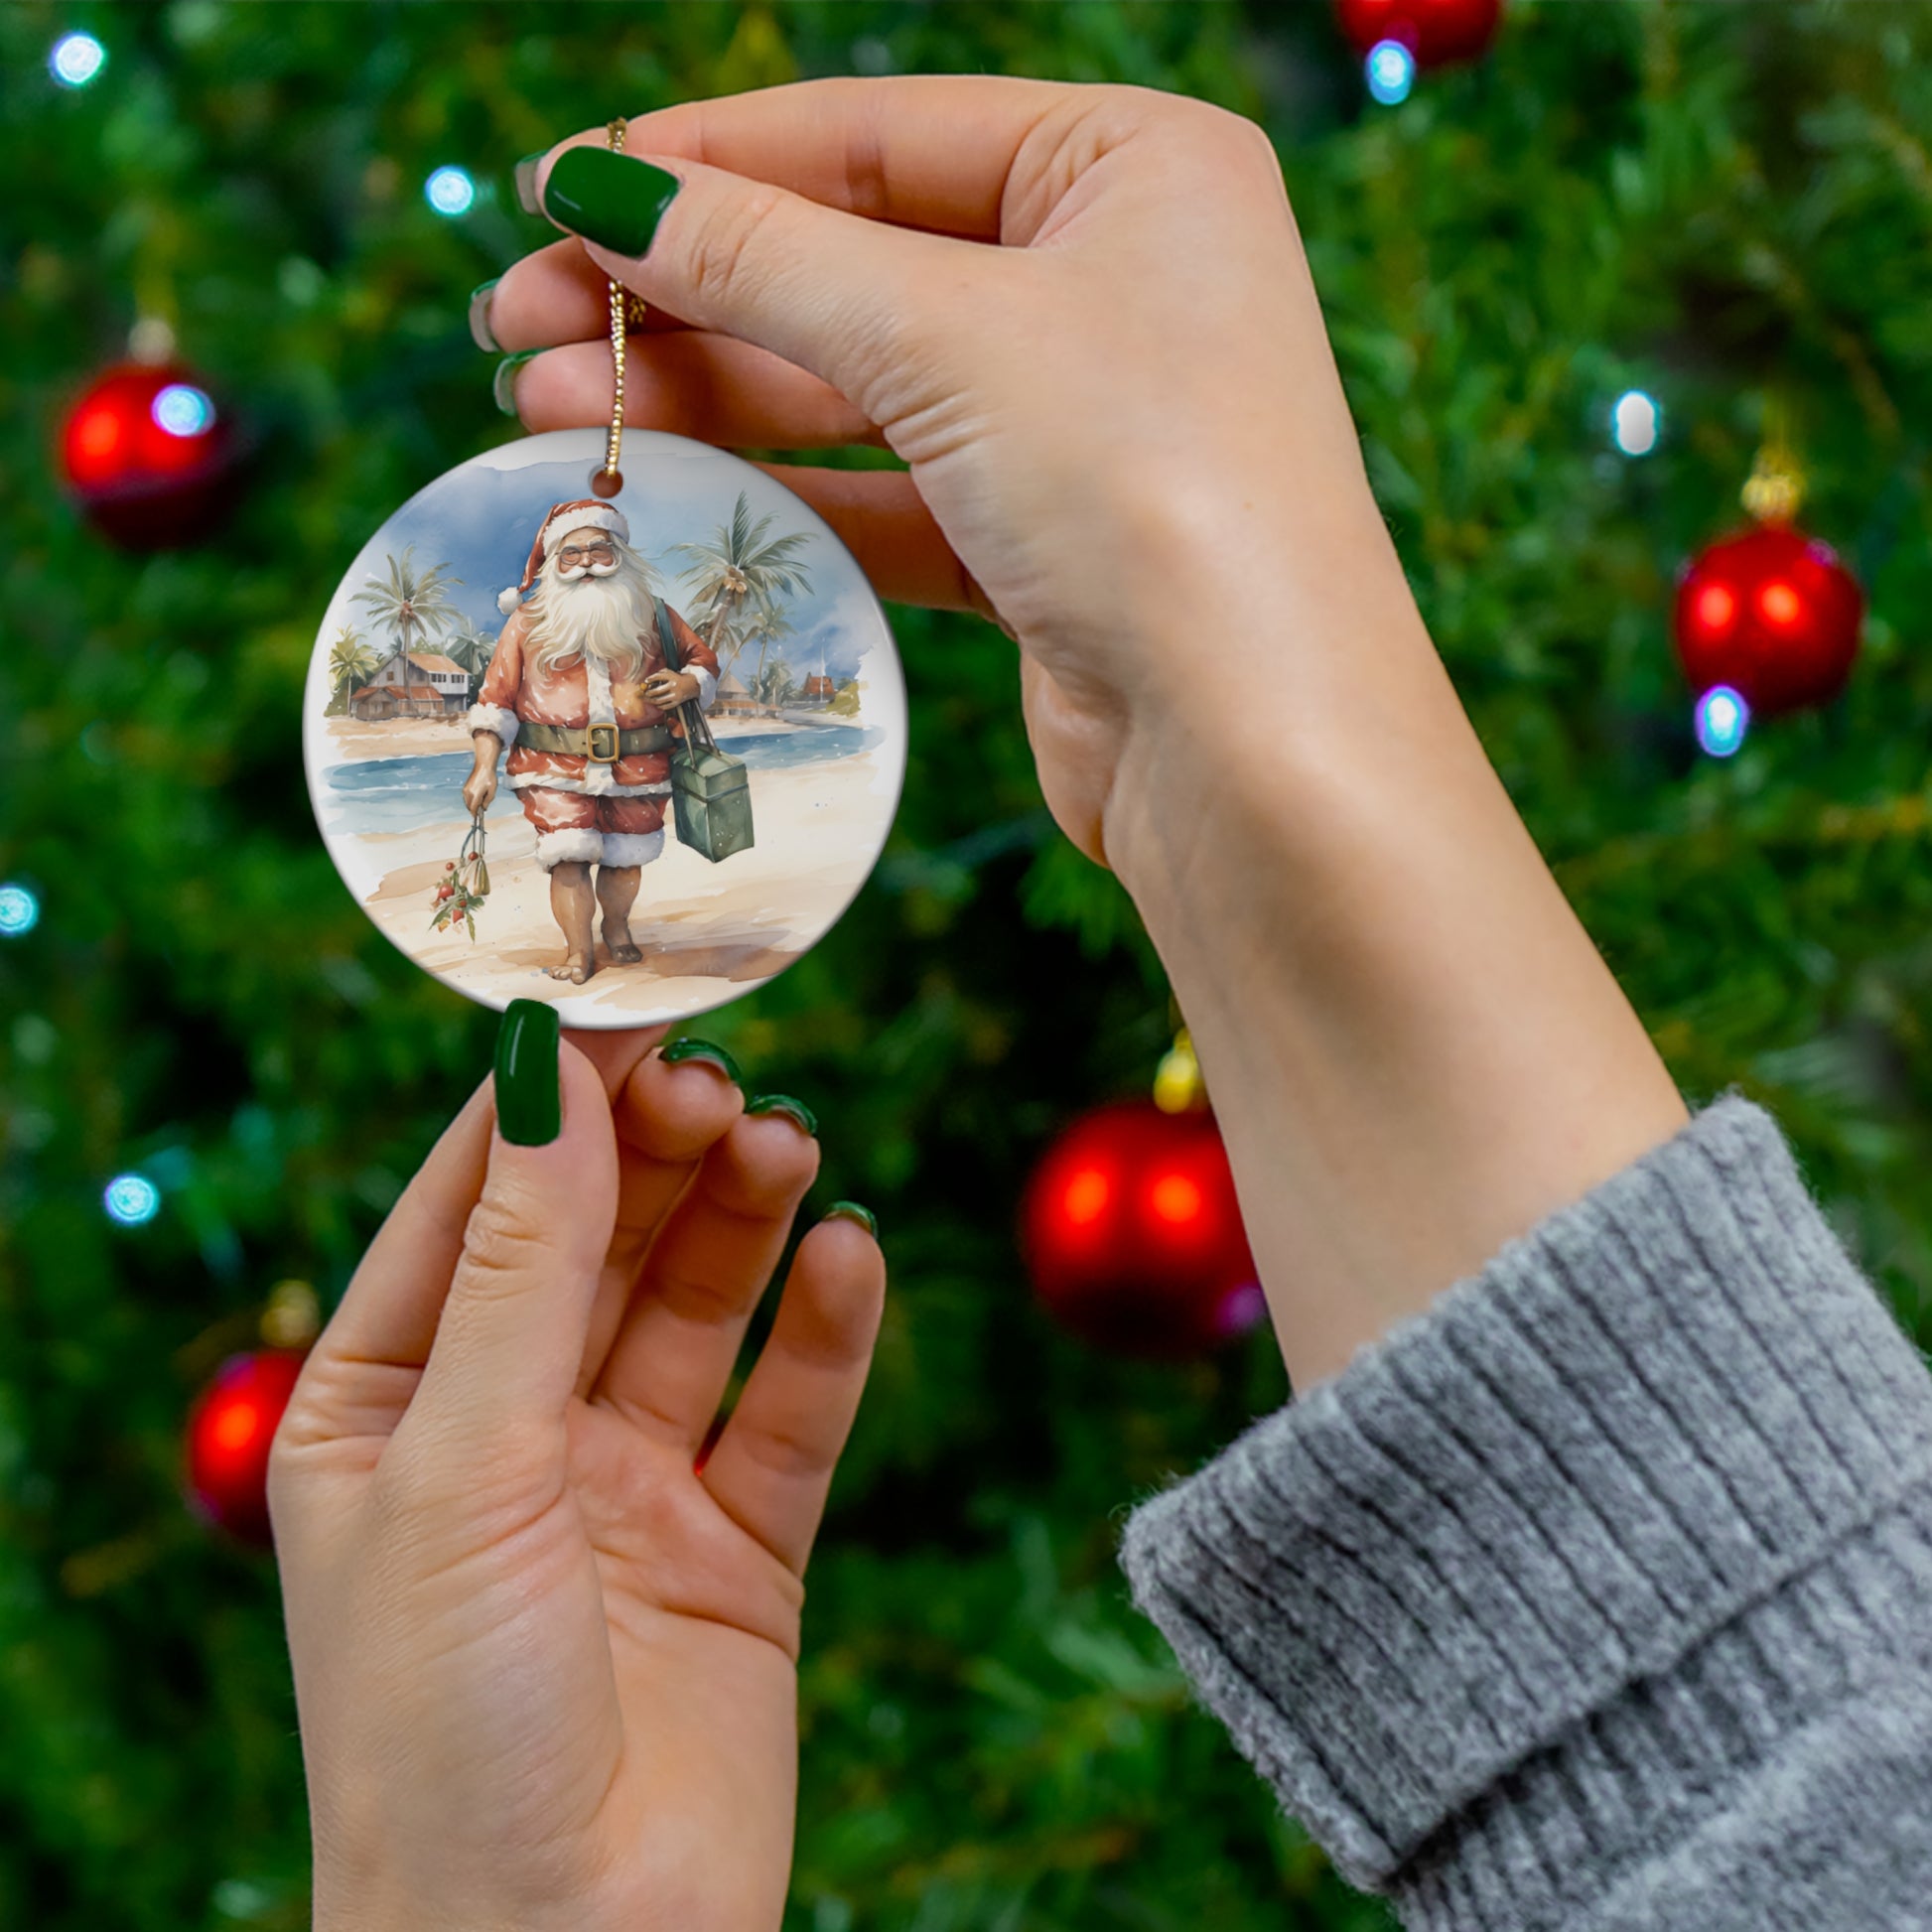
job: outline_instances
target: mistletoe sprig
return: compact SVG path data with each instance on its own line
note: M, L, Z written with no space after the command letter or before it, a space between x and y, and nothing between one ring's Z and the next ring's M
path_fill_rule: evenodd
M458 860L447 863L444 878L433 891L431 930L441 930L460 920L464 924L473 943L476 937L475 910L483 905L490 889L483 849L483 823L479 817L466 837Z

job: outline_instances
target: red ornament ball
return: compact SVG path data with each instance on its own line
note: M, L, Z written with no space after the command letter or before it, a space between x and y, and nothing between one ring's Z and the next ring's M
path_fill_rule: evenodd
M1335 0L1336 18L1341 31L1358 54L1365 57L1378 45L1391 39L1407 47L1421 69L1477 58L1493 38L1501 13L1501 0Z
M1149 1102L1126 1102L1101 1108L1077 1120L1049 1149L1032 1178L1023 1209L1022 1240L1036 1293L1053 1316L1070 1331L1118 1354L1169 1359L1205 1353L1256 1325L1265 1311L1224 1149L1211 1115L1204 1112L1167 1114Z
M113 541L135 549L171 548L206 536L229 503L236 470L237 442L233 427L197 376L181 366L129 363L109 369L88 387L69 412L61 432L60 461L66 482L92 524Z
M270 1448L305 1358L305 1350L270 1349L231 1357L221 1366L191 1412L186 1431L187 1485L191 1502L200 1513L241 1541L265 1547L272 1542L267 1502L267 1470Z
M1680 579L1674 610L1675 644L1687 679L1699 694L1721 683L1739 691L1755 715L1766 716L1826 703L1842 690L1857 654L1864 600L1858 584L1830 547L1785 524L1763 524L1710 545L1696 557Z

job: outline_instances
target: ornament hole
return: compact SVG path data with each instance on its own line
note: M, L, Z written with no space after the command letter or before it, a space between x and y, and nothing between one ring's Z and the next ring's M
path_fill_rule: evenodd
M623 485L622 473L600 468L592 474L591 487L594 494L601 499L608 500L615 498L621 491Z

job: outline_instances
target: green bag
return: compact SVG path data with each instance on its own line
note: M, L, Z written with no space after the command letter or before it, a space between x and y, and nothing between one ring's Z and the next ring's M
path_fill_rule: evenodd
M752 847L755 842L749 775L743 762L719 751L706 719L696 703L676 708L685 733L669 754L673 811L678 840L715 863ZM667 609L661 599L652 600L665 666L674 673L683 669Z

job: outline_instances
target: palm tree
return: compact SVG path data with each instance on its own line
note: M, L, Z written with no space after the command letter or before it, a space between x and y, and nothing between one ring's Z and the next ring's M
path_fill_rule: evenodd
M741 649L755 640L759 646L758 668L752 681L754 690L759 689L763 683L767 653L772 642L792 633L795 627L781 610L767 601L759 599L742 627Z
M449 598L449 588L463 581L446 577L447 563L423 571L413 564L413 544L399 558L393 553L388 554L388 579L372 575L351 602L370 607L379 622L387 624L397 639L402 658L405 699L410 681L410 652L415 646L414 631L421 630L426 636L442 630L455 621L458 616Z
M789 663L781 658L772 665L768 673L760 672L755 681L754 690L761 702L772 709L780 709L794 693L796 686L795 675Z
M348 693L373 673L380 661L377 654L352 626L345 623L331 649L329 669L336 702L345 702Z
M677 544L674 548L695 560L685 575L694 581L694 598L708 606L706 640L715 653L727 636L732 620L748 602L769 607L778 597L802 594L810 590L809 570L797 560L797 551L810 540L805 532L767 536L775 511L754 521L747 493L739 492L731 519L720 526L712 542Z
M444 641L444 651L470 675L471 695L473 700L495 649L497 638L481 631L470 618L460 616L451 634Z

